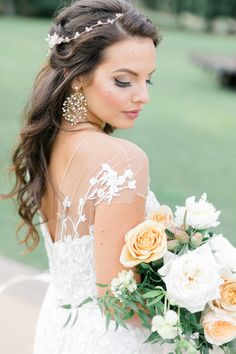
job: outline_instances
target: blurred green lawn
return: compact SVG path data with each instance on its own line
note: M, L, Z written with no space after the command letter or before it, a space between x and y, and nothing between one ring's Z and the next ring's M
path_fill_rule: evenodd
M235 146L236 118L236 92L221 88L213 74L202 71L191 63L190 56L192 52L232 54L235 50L235 37L217 36L205 34L162 30L163 39L157 51L157 70L153 78L154 84L150 89L152 101L145 108L134 129L125 131L117 131L114 135L131 140L143 148L149 157L150 163L151 187L161 202L168 204L173 208L177 204L182 205L186 197L196 195L198 199L205 190L210 200L222 213L220 218L221 224L217 232L222 232L236 244L235 236L236 222L236 190L235 186L236 172L236 150ZM9 157L19 132L20 114L30 94L34 78L40 67L46 59L47 45L44 39L47 33L49 22L44 20L37 20L0 17L0 46L1 50L0 61L0 139L1 143L0 156L0 192L8 191L9 185L5 170L9 162ZM16 245L15 230L18 220L12 201L0 201L0 253L9 256L40 268L46 268L46 259L43 243L33 254L22 256L24 248Z

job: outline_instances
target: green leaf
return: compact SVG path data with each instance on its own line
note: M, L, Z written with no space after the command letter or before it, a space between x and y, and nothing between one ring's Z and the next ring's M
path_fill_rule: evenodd
M186 253L189 249L189 244L188 243L184 245L178 253L179 257L180 256Z
M116 298L109 296L108 296L104 299L104 303L107 310L111 310L109 309L112 308L114 304L117 300Z
M109 285L110 284L106 284L96 283L97 286L102 287L108 287Z
M145 299L154 298L158 296L159 296L161 291L159 290L153 290L148 292L144 294L143 293L143 298Z
M83 301L77 306L79 308L83 306L85 304L93 301L94 300L90 297L87 298Z
M139 310L138 313L139 318L140 318L143 323L144 326L148 328L150 328L151 327L150 322L150 317L145 313L141 310Z
M72 315L71 311L67 319L67 320L64 325L63 328L65 328L67 326L71 319Z
M119 325L116 321L115 324L115 331L117 331L117 330L119 326Z
M154 268L158 267L159 269L162 265L163 267L163 259L159 259L155 261L152 261L151 263L152 269L154 266Z
M150 268L150 264L148 263L141 263L140 266L144 269L149 269Z
M159 302L155 304L155 308L158 309L160 313L163 313L164 309L164 304L161 302Z
M71 309L72 308L71 304L68 304L60 306L65 309Z
M155 304L159 303L164 296L164 294L159 294L161 295L158 295L155 299L150 302L147 303L147 306L151 306Z
M134 302L128 300L124 300L124 302L128 305L126 306L130 307L133 311L138 312L138 308L135 304Z
M70 327L73 327L75 324L78 318L79 311L77 309L77 312L73 322L72 323Z
M170 237L168 238L174 239L174 233L172 232L168 229L166 229L165 232L167 235L168 236Z
M115 304L114 303L113 309L115 309L117 313L119 313L125 317L128 315L128 311L127 310L120 307L119 305Z
M109 325L112 318L111 314L109 313L107 313L106 316L106 330L108 330Z
M157 341L158 341L159 337L160 336L156 333L158 332L152 332L149 337L148 337L144 343L153 343Z
M144 306L144 303L143 298L140 294L139 292L135 291L136 292L132 293L130 298L142 305Z
M120 317L115 313L114 314L114 318L117 324L127 329L128 329L128 328L124 322L125 321L122 321Z
M100 309L100 310L103 314L104 309L104 305L102 301L99 299L98 300L98 305Z

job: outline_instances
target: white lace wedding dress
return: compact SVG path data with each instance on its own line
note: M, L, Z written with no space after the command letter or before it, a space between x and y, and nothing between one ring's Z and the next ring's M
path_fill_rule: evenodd
M74 326L63 328L70 312L61 306L67 304L80 304L86 297L96 297L94 250L94 217L98 206L103 202L111 207L115 203L131 203L135 195L146 197L146 215L159 206L156 198L149 188L148 160L144 152L136 145L128 141L107 135L95 126L87 124L88 128L86 132L82 132L76 149L70 159L62 181L60 191L63 196L62 203L58 203L58 225L56 233L56 241L53 242L45 224L41 225L42 233L44 238L49 261L50 281L38 320L34 346L34 354L134 354L169 353L168 349L155 344L143 344L149 334L146 330L129 325L129 330L120 327L115 331L114 321L106 331L105 319L95 301L87 304L80 308L77 321ZM114 238L114 233L109 236Z

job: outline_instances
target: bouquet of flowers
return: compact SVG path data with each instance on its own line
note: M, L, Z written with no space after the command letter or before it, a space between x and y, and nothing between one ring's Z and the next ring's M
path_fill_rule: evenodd
M127 327L125 321L131 318L136 314L140 319L143 326L150 330L150 335L145 342L164 344L172 342L175 354L192 353L208 354L213 345L220 347L225 353L230 353L230 342L236 338L236 250L222 234L215 235L210 229L219 225L218 218L220 214L208 200L204 193L198 202L192 197L186 199L185 206L177 207L174 215L168 206L162 205L153 213L147 216L144 221L126 233L123 247L120 257L120 262L127 268L135 267L141 278L141 282L137 283L132 270L122 271L112 281L110 285L98 284L107 287L105 294L98 299L98 303L106 318L107 328L111 320L115 320L117 326Z

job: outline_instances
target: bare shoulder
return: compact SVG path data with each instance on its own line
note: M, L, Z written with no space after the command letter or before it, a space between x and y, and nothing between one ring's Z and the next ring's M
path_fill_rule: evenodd
M87 143L88 143L90 147L89 151L96 155L105 156L110 156L119 155L125 158L130 159L137 159L141 161L146 160L148 161L148 157L144 150L139 146L133 142L122 138L120 138L105 134L91 134L89 139Z

